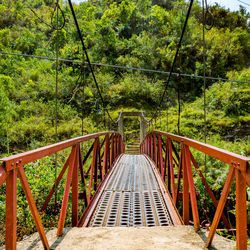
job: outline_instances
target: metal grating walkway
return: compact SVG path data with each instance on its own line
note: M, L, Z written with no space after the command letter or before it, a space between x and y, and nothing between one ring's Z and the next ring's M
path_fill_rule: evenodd
M110 227L119 226L168 226L173 224L171 219L156 178L151 165L144 155L128 155L124 154L116 165L114 170L108 182L105 187L88 226L97 227L106 226Z

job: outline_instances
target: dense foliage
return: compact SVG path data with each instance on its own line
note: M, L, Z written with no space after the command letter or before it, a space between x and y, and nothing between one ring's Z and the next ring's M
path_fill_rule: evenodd
M100 63L165 71L169 71L173 59L188 5L185 1L177 0L160 1L140 0L127 0L119 1L104 0L96 2L85 1L75 7L78 20L91 61ZM0 54L0 155L4 156L55 142L56 104L56 92L55 88L56 68L55 61ZM62 26L64 14L66 23L61 30L55 31L56 15L54 8L54 1L42 0L8 1L0 0L0 51L55 57L57 44L60 58L82 60L83 53L78 35L76 31L69 7L63 0L61 4L63 12L59 11L59 25ZM81 119L83 119L83 134L103 130L108 127L107 114L104 118L102 105L88 68L82 67L77 63L59 61L58 80L58 141L81 135ZM214 16L214 27L206 33L206 65L207 75L245 81L250 81L250 72L247 68L249 55L249 15L243 8L233 13L216 5L210 9ZM231 151L246 155L248 146L247 138L249 126L249 83L221 82L207 80L207 118L208 142ZM167 74L94 66L95 74L105 101L113 118L117 118L118 110L145 110L148 117L154 112L164 88ZM181 113L180 134L203 141L204 128L203 113L203 80L198 78L179 77L173 76L168 93L168 101L164 100L161 115L154 127L177 134L177 91L180 90L181 104ZM203 75L202 25L202 11L197 1L193 7L175 71L185 73ZM54 168L50 157L36 164L39 178L32 181L33 169L28 167L26 173L30 172L28 178L33 185L36 199L40 191L40 199L44 199L54 180L53 174L46 175L46 180L40 177ZM218 198L225 179L225 166L218 167L211 159L208 163L208 179ZM20 212L19 222L26 226L19 235L30 233L27 229L32 223L27 211L23 208L27 205L20 188L19 193ZM0 221L4 215L4 196L1 188L0 205ZM127 125L127 130L136 131L138 124L130 121ZM203 164L203 157L198 155L199 162ZM232 203L229 210L234 210ZM202 186L197 179L197 185Z

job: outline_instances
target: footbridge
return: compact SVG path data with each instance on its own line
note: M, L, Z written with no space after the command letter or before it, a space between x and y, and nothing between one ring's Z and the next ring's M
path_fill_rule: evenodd
M45 233L45 223L44 218L47 213L57 228L57 237L63 236L64 227L108 227L116 230L120 227L148 227L152 230L156 227L166 227L173 228L178 225L192 225L197 233L202 227L210 231L203 246L210 247L217 229L236 232L236 243L237 249L243 250L247 249L247 189L250 185L250 175L249 158L184 137L161 131L151 130L146 133L147 126L156 121L159 111L168 97L168 91L172 75L202 78L198 76L178 73L174 71L194 0L190 0L182 30L171 65L170 72L103 64L91 63L84 42L84 37L79 26L72 1L68 0L70 11L72 15L82 48L78 55L80 59L85 54L82 61L74 61L67 59L59 59L63 62L79 63L79 79L82 83L76 86L86 86L83 65L87 64L105 113L114 127L118 124L118 129L86 135L71 139L33 150L0 159L0 187L5 190L5 201L0 200L1 208L5 207L5 222L1 222L0 227L5 225L5 249L16 249L17 237L19 233L17 217L18 213L17 208L19 204L17 197L18 190L24 193L38 233L45 249L51 248ZM134 112L132 116L140 116L140 147L139 154L135 155L126 154L123 138L123 118L131 113L121 112L117 121L114 121L108 110L109 106L103 97L93 69L93 65L125 69L168 74L164 89L158 89L161 93L157 107L151 107L154 112L149 122L145 119L144 112ZM34 195L27 176L38 166L34 164L45 157L52 157L46 163L49 169L60 165L56 171L54 183L48 192L47 198L43 200L38 194ZM201 160L204 159L204 154L215 162L219 162L218 167L226 165L223 169L226 179L222 190L215 194L207 179L206 172ZM59 32L54 32L57 44L56 49L56 58L6 52L1 54L15 56L30 57L55 61L56 82L55 87L55 138L59 138L57 132L58 113L57 104L58 100L59 50ZM206 77L205 46L205 38L206 16L211 14L206 7L203 11L203 57L204 117L205 139L206 137L206 79L229 80L213 77ZM67 22L58 0L55 6L49 27L56 31L62 29ZM202 188L213 207L215 213L205 220L201 213L206 214L207 209L201 206L200 198L201 187L197 187L198 179ZM231 224L224 210L227 200L235 204L235 218L236 224ZM59 23L59 19L65 20L61 29ZM231 186L235 189L228 198ZM57 25L53 25L56 13ZM35 175L31 177L38 180L39 176ZM76 95L77 89L75 89L72 98ZM83 132L83 117L82 113L82 134ZM60 19L57 13L63 14ZM179 106L179 119L180 117L180 101Z
M249 158L196 141L183 137L160 131L153 130L147 133L140 145L140 154L136 155L126 154L121 134L111 131L92 134L79 137L1 159L0 172L0 186L4 185L6 189L6 198L5 245L6 249L16 249L17 231L17 177L24 192L38 232L45 249L50 249L41 217L53 204L52 198L55 192L62 188L63 196L59 201L60 207L57 230L58 237L63 234L66 218L71 217L71 227L114 227L147 227L189 225L193 225L197 232L204 226L210 231L206 241L206 247L210 246L218 226L220 219L224 223L226 230L236 230L236 239L237 249L247 249L247 225L246 188L250 183ZM26 165L59 152L65 156L65 162L42 206L37 206L26 176ZM217 200L204 175L204 171L200 167L194 156L195 151L208 155L228 165L227 177L219 200ZM195 184L194 177L200 177L209 197L212 201L216 209L213 220L205 225L201 222L198 207L199 190ZM236 228L233 229L226 216L223 212L234 177L236 185L235 199L236 215ZM88 151L83 145L89 145ZM67 209L71 203L71 210Z

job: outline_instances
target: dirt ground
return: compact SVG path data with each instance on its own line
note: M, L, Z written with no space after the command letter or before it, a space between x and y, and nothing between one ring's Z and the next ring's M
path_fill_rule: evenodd
M81 228L65 228L63 237L57 238L56 235L56 229L51 230L46 233L51 249L73 249L104 250L124 249L136 250L143 249L167 249L180 250L193 249L191 250L200 249L206 249L204 241L206 240L207 234L206 230L196 234L192 226L178 226L176 227L117 227L113 228L103 227L95 228L97 227ZM22 241L17 243L17 249L43 249L38 233L35 233L28 238ZM233 249L235 245L235 242L216 235L215 236L211 250L212 249Z

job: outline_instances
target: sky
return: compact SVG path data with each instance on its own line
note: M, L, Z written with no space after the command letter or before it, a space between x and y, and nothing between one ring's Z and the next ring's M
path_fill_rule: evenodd
M249 13L250 11L250 0L207 0L208 4L208 5L212 5L216 2L221 6L226 8L227 10L228 8L232 11L235 11L239 10L239 6L241 5L245 7ZM83 0L73 0L74 3L79 3L85 1Z
M231 11L235 11L239 10L239 6L241 5L245 7L249 13L250 11L250 0L238 0L240 1L236 0L215 0L217 1L212 0L208 0L208 5L212 5L216 2L221 6L227 8L225 9L229 8Z

